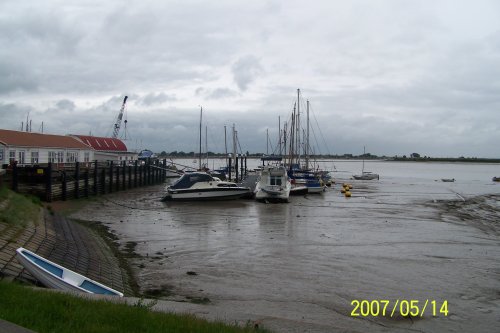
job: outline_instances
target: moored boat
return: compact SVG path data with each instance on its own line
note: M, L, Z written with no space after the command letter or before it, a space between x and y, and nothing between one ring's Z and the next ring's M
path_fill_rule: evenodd
M256 184L255 191L255 200L261 201L288 202L291 188L291 184L286 170L283 166L265 166L260 172L259 178Z
M379 175L371 172L367 172L365 171L358 175L353 175L352 177L357 180L372 180L379 179Z
M24 248L21 247L16 250L16 255L18 260L25 268L29 272L40 282L47 287L69 291L73 291L87 293L109 295L123 297L123 293L122 293L84 276L48 260Z
M493 176L492 181L496 182L500 182L500 177L494 177Z
M191 173L187 173L182 176L173 184L166 189L167 193L163 200L218 200L235 199L240 198L246 195L250 192L250 188L238 186L236 183L223 181L204 172L193 172Z
M365 158L366 154L365 148L364 146L363 150L362 171L361 174L351 176L355 179L358 180L379 180L380 178L378 174L366 171L364 171L365 165Z

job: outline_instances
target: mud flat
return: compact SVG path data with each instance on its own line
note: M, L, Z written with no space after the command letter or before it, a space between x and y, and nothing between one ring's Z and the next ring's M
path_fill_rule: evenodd
M123 251L127 251L142 292L162 299L156 307L168 311L189 312L209 318L226 320L230 322L256 322L277 332L490 332L500 326L500 203L499 186L483 181L446 183L422 179L383 178L376 182L350 181L354 186L352 198L343 198L338 185L319 196L294 197L289 204L263 204L248 200L222 202L160 203L164 188L160 186L108 195L73 214L76 219L102 222L118 237ZM352 316L353 301L389 300L386 316ZM404 301L418 300L419 314L412 318L402 316L395 303ZM443 301L447 301L447 315L440 311ZM432 312L432 300L437 306L436 317ZM420 316L427 299L429 308Z

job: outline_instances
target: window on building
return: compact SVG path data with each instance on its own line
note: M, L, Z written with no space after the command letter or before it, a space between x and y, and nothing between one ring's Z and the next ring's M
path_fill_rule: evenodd
M4 158L4 149L2 149L4 148L0 149L0 161L3 162Z
M16 158L16 151L14 150L10 150L9 153L9 163L11 163L15 162Z
M25 164L25 151L19 151L18 154L18 163L21 164Z
M78 152L71 151L66 153L66 162L68 163L72 163L77 162L78 158Z
M85 152L84 155L84 162L90 162L90 152Z
M56 163L57 160L56 153L55 151L49 151L48 154L49 157L48 160L50 163Z
M60 151L58 152L57 153L57 163L64 163L64 152Z
M39 162L39 152L37 151L35 152L31 152L31 164L38 164Z

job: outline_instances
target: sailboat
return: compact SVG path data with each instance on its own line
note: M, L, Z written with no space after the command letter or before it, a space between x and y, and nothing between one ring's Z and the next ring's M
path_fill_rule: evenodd
M365 148L364 146L363 152L362 171L362 173L357 175L353 175L353 178L357 180L375 180L375 179L379 180L379 175L375 173L369 172L364 170L365 164Z
M300 123L300 89L297 89L297 112L295 112L295 106L292 115L292 123L290 137L290 160L288 174L291 179L292 185L292 189L291 194L303 193L303 187L307 187L307 193L311 194L315 193L320 194L324 192L326 188L322 180L317 173L312 171L309 167L309 101L307 101L307 122L305 140L304 146L305 150L304 154L305 162L305 166L300 166L300 146L303 144L300 139L300 134L301 130ZM294 156L295 152L298 156Z
M241 198L251 192L250 188L239 186L236 183L224 181L207 173L202 163L202 107L200 113L199 142L199 154L198 158L199 168L199 172L194 172L186 173L166 189L166 194L161 201L176 200L180 200L184 201L191 200L221 200Z

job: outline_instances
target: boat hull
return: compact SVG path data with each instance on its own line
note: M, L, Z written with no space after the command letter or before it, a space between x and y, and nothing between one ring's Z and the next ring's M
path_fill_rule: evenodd
M16 255L17 259L23 266L30 273L40 282L47 287L55 289L78 292L101 294L111 295L123 297L123 294L113 289L87 278L86 277L54 263L23 248L18 248L16 251Z
M189 190L191 189L181 190L183 189L175 190L168 190L165 200L182 201L212 200L220 200L237 199L246 195L251 191L247 188L216 188L212 189L197 189Z
M299 186L295 185L297 186L292 186L290 191L290 195L304 195L308 194L308 190L309 191L307 186Z
M255 199L258 201L281 202L288 202L289 197L290 193L290 188L286 187L280 188L282 189L277 189L273 187L260 187L256 186Z
M379 180L379 175L377 174L368 173L370 174L354 175L353 174L353 178L356 180Z

